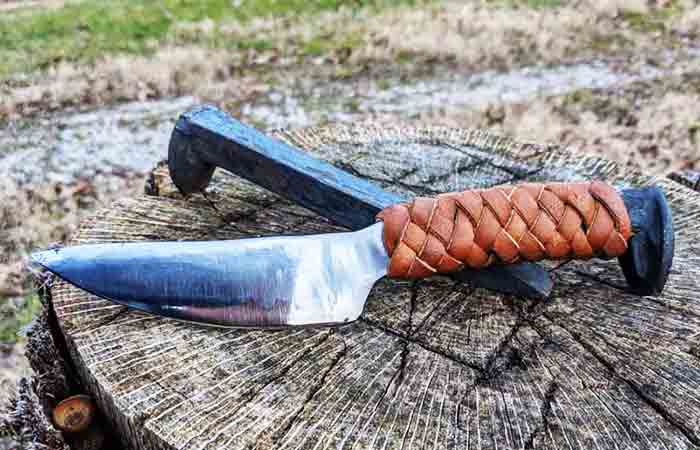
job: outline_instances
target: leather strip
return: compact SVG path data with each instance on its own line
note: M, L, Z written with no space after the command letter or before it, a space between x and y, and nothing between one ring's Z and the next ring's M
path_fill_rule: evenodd
M507 185L486 189L443 194L431 198L419 197L408 203L389 206L377 214L377 219L384 221L384 244L390 258L388 276L402 278L420 278L436 273L449 273L465 267L481 268L498 263L516 263L523 260L534 261L545 259L586 259L594 257L614 257L625 253L632 231L629 217L620 194L611 186L600 181L577 183L529 183L512 186Z

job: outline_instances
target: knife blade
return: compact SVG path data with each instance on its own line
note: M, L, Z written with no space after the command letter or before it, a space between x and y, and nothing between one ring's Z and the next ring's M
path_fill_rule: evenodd
M326 325L343 323L355 320L362 312L366 298L375 282L386 274L388 259L381 240L383 226L381 222L359 231L308 236L288 236L215 241L118 243L71 246L33 254L34 261L69 282L97 296L143 311L176 319L222 326L275 328L283 326Z

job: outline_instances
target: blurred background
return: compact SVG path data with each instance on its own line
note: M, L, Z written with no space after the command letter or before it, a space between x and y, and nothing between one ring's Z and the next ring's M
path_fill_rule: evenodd
M333 122L365 122L481 128L522 140L561 143L575 150L599 153L630 167L638 167L660 176L684 172L691 181L700 165L700 2L696 0L486 0L476 1L366 0L0 0L0 406L14 389L17 378L29 370L23 356L23 330L40 305L23 261L30 251L68 239L82 218L120 197L141 193L148 170L166 156L168 139L177 115L196 103L209 102L262 129L315 126Z

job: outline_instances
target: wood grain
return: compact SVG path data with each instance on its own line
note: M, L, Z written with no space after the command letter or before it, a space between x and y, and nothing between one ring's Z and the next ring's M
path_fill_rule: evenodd
M632 296L624 292L624 279L614 260L548 265L556 280L554 293L546 302L500 295L440 277L417 282L381 280L373 290L361 320L336 329L295 329L271 332L208 328L145 315L97 298L60 281L52 289L55 312L82 379L128 447L152 449L413 449L700 449L700 298L700 194L673 181L650 179L594 157L574 156L557 147L515 142L476 131L434 128L428 129L336 126L278 133L279 137L394 192L411 196L521 181L572 181L599 178L621 186L661 183L674 211L677 244L673 270L664 294L657 298ZM219 171L205 194L181 198L162 164L153 173L148 196L120 201L83 224L73 243L150 240L239 238L244 236L325 232L339 229L316 215L231 175Z

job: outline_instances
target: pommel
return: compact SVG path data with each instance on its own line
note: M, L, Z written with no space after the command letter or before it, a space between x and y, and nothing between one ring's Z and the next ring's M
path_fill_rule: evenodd
M671 212L662 190L655 186L633 189L626 189L621 192L625 206L630 215L633 235L629 242L629 250L619 257L620 264L629 286L630 290L639 295L649 295L658 296L662 291L668 278L673 260L675 240Z

